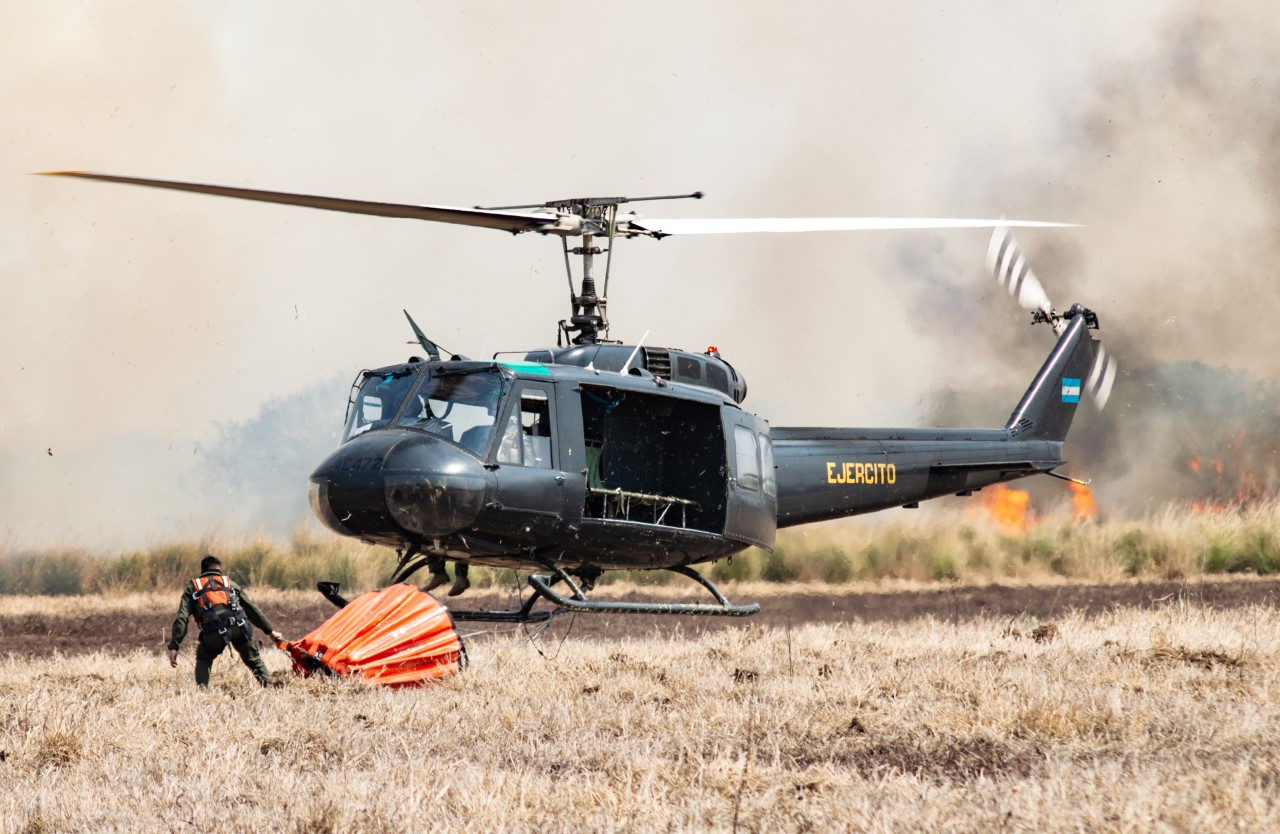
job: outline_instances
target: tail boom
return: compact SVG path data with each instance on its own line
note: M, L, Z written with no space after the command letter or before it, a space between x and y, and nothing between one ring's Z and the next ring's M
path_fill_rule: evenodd
M1069 313L1061 337L1002 429L918 429L776 428L771 432L778 485L778 528L859 514L899 506L914 506L920 501L951 494L966 494L996 483L1048 472L1064 464L1062 447L1094 362L1095 345L1085 315Z

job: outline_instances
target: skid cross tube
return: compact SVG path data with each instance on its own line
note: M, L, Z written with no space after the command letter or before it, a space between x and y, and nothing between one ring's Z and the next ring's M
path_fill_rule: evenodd
M684 566L666 568L692 579L709 591L716 600L716 604L607 602L590 600L573 581L557 567L550 565L553 575L550 582L536 574L530 575L528 582L535 592L531 598L541 597L566 610L585 613L629 613L675 615L729 616L747 616L759 612L759 604L735 605L729 602L713 583L691 568ZM551 588L556 580L564 580L572 591L571 597L566 597Z
M551 611L543 611L533 612L532 609L538 598L538 594L532 592L519 610L511 611L476 610L451 610L450 613L455 621L466 621L520 623L532 623L550 621L557 612Z
M512 623L529 623L546 622L554 618L558 611L545 611L533 612L532 608L540 597L536 592L530 594L518 610L512 611L475 610L451 611L453 618L457 621L499 622Z

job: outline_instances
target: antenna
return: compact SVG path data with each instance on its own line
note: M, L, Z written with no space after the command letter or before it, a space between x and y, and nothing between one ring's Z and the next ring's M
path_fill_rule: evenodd
M407 310L403 311L416 337L418 342L426 352L430 361L440 361L440 353L439 346L429 339L416 323Z
M619 372L621 374L625 375L633 360L651 331L647 329L644 334L638 342Z

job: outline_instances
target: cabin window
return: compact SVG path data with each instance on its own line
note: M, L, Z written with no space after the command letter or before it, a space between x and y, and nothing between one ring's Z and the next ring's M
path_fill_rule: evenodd
M741 426L735 426L734 433L736 456L737 480L739 485L747 489L755 490L760 488L760 467L756 436L749 427Z
M552 468L551 453L551 428L549 396L543 391L527 389L521 392L519 410L512 413L504 429L497 460L501 463L547 469Z
M676 356L677 378L687 380L699 381L702 379L701 366L701 362L694 358L685 356Z
M776 497L777 491L775 466L773 458L771 439L766 433L759 433L762 467L762 479L763 491L767 496Z
M522 459L520 439L520 419L518 413L513 413L509 419L504 429L497 457L499 463L522 465Z
M724 368L713 362L706 363L706 380L708 385L724 393L728 394L730 390L729 385L729 378Z

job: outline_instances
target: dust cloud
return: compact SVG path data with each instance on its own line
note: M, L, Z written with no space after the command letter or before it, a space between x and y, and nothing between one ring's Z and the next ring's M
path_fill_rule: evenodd
M1268 2L870 7L824 4L650 4L641 16L621 7L589 8L568 18L538 9L388 4L371 16L337 3L135 5L106 1L76 8L11 5L0 10L0 100L11 120L0 138L0 266L5 292L0 381L10 398L0 421L0 546L118 548L220 528L288 527L306 517L305 479L341 423L346 383L357 370L403 360L410 350L398 308L407 306L438 342L471 354L547 344L564 309L565 284L555 241L28 176L34 170L85 169L444 205L503 204L579 195L707 192L705 201L644 206L654 216L1016 216L1086 223L1087 229L1024 235L1020 240L1060 307L1078 299L1097 310L1124 369L1106 416L1082 419L1072 439L1135 479L1170 455L1161 443L1131 441L1132 416L1152 417L1135 381L1188 361L1264 385L1277 378L1275 307L1280 79L1271 52L1280 24ZM942 417L935 392L975 399L974 420L999 425L1050 346L982 271L985 235L968 232L698 238L620 242L609 294L615 337L700 349L713 342L751 380L750 406L777 425L907 425ZM1115 502L1147 488L1144 480L1117 480ZM291 454L267 452L283 421ZM1168 432L1183 431L1171 402Z

